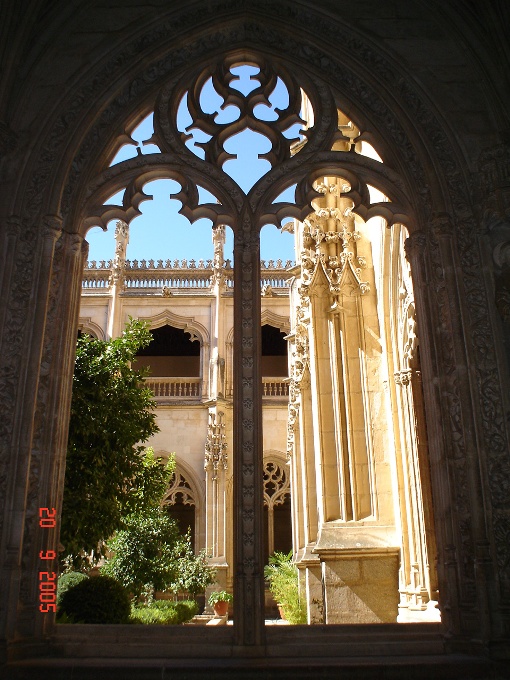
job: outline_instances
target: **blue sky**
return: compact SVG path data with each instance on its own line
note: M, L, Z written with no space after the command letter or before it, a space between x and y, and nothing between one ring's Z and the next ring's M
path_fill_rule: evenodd
M213 254L210 220L201 219L192 224L177 212L182 205L169 197L180 189L178 183L171 180L156 180L145 185L144 192L153 197L140 205L142 213L130 223L130 239L127 252L128 259L211 259ZM224 150L237 155L237 159L228 161L222 167L246 192L270 167L268 162L257 158L257 154L269 151L270 143L268 139L250 130L245 130L227 141ZM261 258L265 260L274 259L295 260L293 235L268 225L261 232ZM89 260L107 260L113 257L114 249L113 222L106 233L95 227L88 232L87 239L90 245ZM217 122L229 123L237 117L237 108L232 106L221 110L222 99L215 91L210 80L204 87L201 96L201 104L205 113L217 112ZM284 84L279 80L270 98L271 107L260 104L256 110L257 116L264 120L276 120L275 107L285 107L289 100ZM142 145L143 141L150 139L153 131L152 113L133 131L132 136L144 154L157 152L158 148L152 145ZM258 81L250 81L250 75L255 75L258 69L250 66L242 66L232 70L240 79L231 84L245 94L258 85ZM184 98L178 113L178 128L183 131L192 121ZM136 145L124 145L113 159L112 165L137 154ZM203 157L203 151L194 143L207 140L207 136L196 130L187 144L197 155ZM226 259L232 257L232 231L227 227ZM295 138L299 132L299 126L294 126L284 133L288 138ZM200 200L207 201L215 199L203 189L200 193ZM285 200L293 200L293 188L284 193ZM119 203L118 195L110 198L108 202Z

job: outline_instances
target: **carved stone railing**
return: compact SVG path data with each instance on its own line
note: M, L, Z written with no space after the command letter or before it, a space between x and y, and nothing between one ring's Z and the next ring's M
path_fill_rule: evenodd
M107 291L110 285L112 260L108 261L100 261L98 266L96 261L88 262L83 274L82 285L82 289L92 292L97 290L103 293Z
M289 394L289 385L288 378L276 377L262 377L262 394L263 398L288 398Z
M123 287L124 292L147 292L147 294L171 294L178 291L182 292L207 291L212 286L214 271L212 260L154 260L126 260L122 271ZM261 261L261 287L264 295L277 295L288 294L288 282L287 269L293 266L292 260ZM83 275L82 290L89 294L109 292L112 278L112 261L92 261L88 262ZM226 260L224 266L219 270L223 276L227 290L233 290L233 271L230 260Z
M201 396L201 378L197 377L151 377L145 379L145 384L153 393L156 401L173 400L180 400L199 399Z

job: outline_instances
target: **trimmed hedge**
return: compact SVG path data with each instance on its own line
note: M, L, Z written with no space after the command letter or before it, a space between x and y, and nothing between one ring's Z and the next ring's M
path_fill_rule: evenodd
M82 581L87 579L89 577L87 575L81 572L76 572L72 571L63 574L59 576L58 580L57 593L57 607L60 607L62 598L67 591Z
M186 601L176 602L165 600L155 600L149 605L137 605L132 607L131 612L131 621L137 624L176 625L184 623L192 619L198 611L198 604L194 601Z
M65 614L68 620L73 623L106 624L118 624L129 623L131 609L130 596L120 583L111 577L101 575L85 579L68 589L62 596L58 614Z

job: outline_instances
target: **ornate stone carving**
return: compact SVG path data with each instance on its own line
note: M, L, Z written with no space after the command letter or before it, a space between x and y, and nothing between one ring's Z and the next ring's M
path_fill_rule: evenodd
M263 474L264 480L264 501L267 506L271 508L284 503L287 496L290 495L290 483L289 476L283 467L277 462L273 460L266 460L264 464L264 470Z
M185 505L196 506L196 500L194 492L190 484L187 480L184 474L180 471L176 470L173 475L168 487L163 498L163 504L174 505L177 501Z
M492 523L497 564L499 572L502 599L510 603L510 543L501 537L510 535L510 517L507 500L510 492L510 460L508 456L508 425L501 393L500 376L491 320L488 312L491 304L481 276L482 260L476 235L476 222L472 219L465 222L457 234L466 298L466 304L469 311L469 323L473 360L479 392L479 409L487 459L487 482L490 489L492 505Z
M205 458L204 469L211 473L211 478L214 482L217 478L219 469L228 470L227 447L227 443L225 434L224 413L220 411L217 414L213 412L209 412L209 422L206 442L205 447Z
M495 146L484 150L480 155L478 166L479 166L479 176L481 192L486 198L486 204L488 209L495 214L502 216L510 217L510 144L506 143Z
M126 258L127 246L129 242L129 228L127 223L121 220L116 222L115 233L115 239L116 243L115 248L115 255L111 266L110 285L121 288L123 286L126 266Z

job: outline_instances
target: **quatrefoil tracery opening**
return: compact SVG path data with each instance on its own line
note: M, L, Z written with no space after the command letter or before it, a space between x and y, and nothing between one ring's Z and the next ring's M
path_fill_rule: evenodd
M363 155L363 133L343 114L339 113L328 86L304 77L301 83L281 64L275 66L258 55L244 62L231 57L188 75L175 86L161 89L154 111L154 130L143 140L134 129L120 139L131 148L131 158L125 157L99 176L89 192L87 226L97 225L106 228L108 222L114 219L129 221L140 214L140 203L150 197L144 191L145 184L155 179L169 178L177 181L181 189L171 196L183 203L180 212L191 222L206 217L215 225L222 223L237 229L240 215L248 209L255 229L271 223L280 228L283 220L292 217L302 220L310 213L312 200L318 197L313 183L329 173L346 178L346 196L353 201L353 209L365 220L380 214L390 223L407 220L412 211L406 198L405 185L399 176L381 163L370 144L364 143L368 155ZM267 166L245 190L225 171L239 153L231 145L237 136L250 133L263 137L267 143L266 152L257 155ZM203 92L208 89L217 97L214 106L205 106ZM389 198L372 202L370 194L374 187ZM277 91L287 93L280 107L274 96ZM189 119L183 123L182 112L185 104ZM198 132L204 135L203 141L193 139ZM251 89L240 87L248 79ZM122 190L122 199L113 203ZM251 71L243 75L243 68Z

